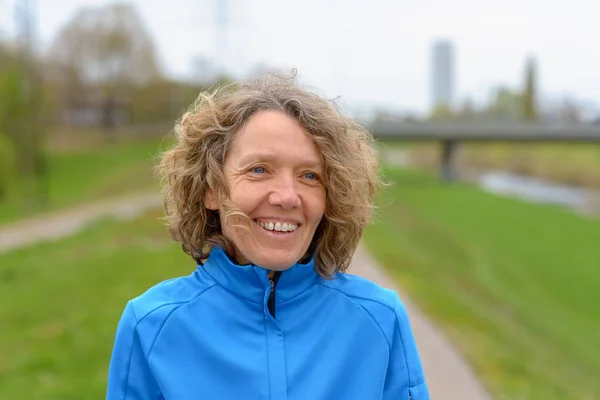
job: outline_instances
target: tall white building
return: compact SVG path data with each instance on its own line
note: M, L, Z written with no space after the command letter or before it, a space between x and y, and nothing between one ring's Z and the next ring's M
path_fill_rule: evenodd
M431 107L433 109L439 106L452 107L454 102L455 80L455 64L454 45L449 41L445 40L441 40L434 43L432 47L431 60Z

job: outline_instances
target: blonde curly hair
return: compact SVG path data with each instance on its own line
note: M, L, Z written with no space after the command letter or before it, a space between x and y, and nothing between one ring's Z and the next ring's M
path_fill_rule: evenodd
M381 183L378 159L374 148L372 135L363 127L342 114L334 103L297 85L290 79L272 73L259 78L236 84L232 83L222 85L212 91L202 92L191 107L181 116L174 128L175 144L160 155L157 171L162 179L166 217L171 236L182 244L182 249L199 263L207 257L213 245L221 246L231 257L235 254L233 244L222 233L218 211L208 210L204 202L209 187L219 200L225 213L226 220L235 215L250 224L250 218L229 201L229 194L223 170L225 160L237 133L253 114L259 111L279 111L295 119L312 138L319 149L325 165L326 206L324 216L315 233L304 260L315 254L315 269L322 277L330 277L336 272L345 272L365 228L371 219L374 211L374 196Z

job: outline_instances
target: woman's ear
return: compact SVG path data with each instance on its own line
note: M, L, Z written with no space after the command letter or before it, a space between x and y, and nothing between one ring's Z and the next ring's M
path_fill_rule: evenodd
M204 203L205 207L210 210L219 210L217 198L214 192L211 188L208 188L205 194Z

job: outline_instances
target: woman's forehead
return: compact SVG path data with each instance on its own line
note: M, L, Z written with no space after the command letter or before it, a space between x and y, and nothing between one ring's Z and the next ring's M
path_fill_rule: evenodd
M282 113L273 111L261 112L251 117L241 130L235 136L228 156L240 163L253 162L258 160L269 161L288 159L305 164L318 166L322 164L320 151L312 138L297 121Z

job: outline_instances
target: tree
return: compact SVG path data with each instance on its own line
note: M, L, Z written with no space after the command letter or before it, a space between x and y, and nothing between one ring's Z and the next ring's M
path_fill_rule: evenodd
M509 88L501 86L495 89L490 102L484 111L485 118L488 120L497 121L509 121L513 122L518 120L520 117L520 113L522 101L522 95L519 93L514 91Z
M89 8L80 10L71 21L62 29L51 47L50 58L61 66L63 86L65 90L67 108L72 109L93 107L101 116L101 123L107 129L113 128L119 121L119 116L124 110L124 104L131 99L131 93L134 88L160 78L160 72L154 46L151 39L135 9L128 4L114 4L99 9Z
M8 187L15 174L14 171L14 147L12 142L0 130L0 202L6 199Z
M474 105L473 101L469 96L463 100L462 104L457 113L457 119L464 122L470 122L476 119L477 115L477 112Z
M438 104L432 111L429 117L429 121L442 122L449 122L455 120L455 114L453 110L449 107L443 104Z
M535 60L531 57L526 61L525 76L525 85L523 91L523 119L527 121L533 121L538 119L537 103L536 80L536 67Z
M10 127L9 118L14 110L14 106L16 99L13 93L13 83L15 70L12 66L12 61L8 50L0 46L0 202L5 199L9 182L13 175L14 149L12 140L14 137L9 138L6 133Z
M22 192L22 206L29 207L40 201L45 203L46 197L46 192L43 185L46 181L47 175L45 160L43 150L43 130L40 119L42 95L37 60L25 43L21 43L13 48L0 48L0 115L0 127L1 143L0 156L5 157L1 167L7 175L16 168L19 174L18 182ZM9 179L3 179L2 183L5 188Z
M578 106L576 101L573 99L568 97L564 97L558 109L559 119L564 122L571 123L577 123L581 122L581 111Z

